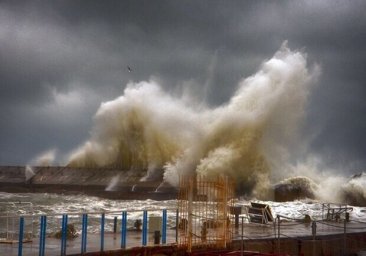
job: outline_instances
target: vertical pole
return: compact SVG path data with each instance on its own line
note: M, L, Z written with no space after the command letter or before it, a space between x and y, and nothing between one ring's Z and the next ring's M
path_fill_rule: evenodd
M315 242L316 237L316 233L317 225L315 221L313 221L312 224L312 228L313 244L313 256L317 255L316 254L316 243L315 245L316 240Z
M179 224L179 209L177 209L176 212L176 232L175 236L176 234L175 240L176 238L176 243L178 243L178 238Z
M344 235L343 248L344 246L343 253L344 251L343 255L347 255L347 239L346 228L346 224L347 222L345 218L344 223Z
M104 235L105 219L105 213L102 213L101 218L101 228L100 237L101 235L100 240L100 251L104 251Z
M39 254L39 256L44 256L45 254L45 247L46 229L46 222L47 224L46 218L48 217L44 216L41 216L40 236Z
M24 217L20 217L19 224L19 235L18 252L18 256L22 256L23 242L24 225Z
M235 207L235 206L230 209L233 209L235 218L235 229L238 229L239 227L239 214L241 213L241 208ZM238 208L239 210L240 208L240 213L239 212Z
M113 232L113 233L117 233L117 218L115 215L114 219Z
M44 220L43 233L43 245L42 249L43 253L42 256L46 255L45 254L45 251L46 237L47 220L47 216L44 216Z
M187 226L188 234L188 252L191 252L192 246L192 239L193 241L192 234L192 217L193 201L194 185L196 189L196 179L194 183L191 177L189 180L188 195L188 228Z
M244 217L240 218L242 219L241 228L241 256L243 256L244 252Z
M278 230L277 228L278 233L277 237L278 241L277 239L278 249L278 254L280 254L280 217L278 214L277 218L278 224Z
M167 227L167 211L165 208L163 211L162 227L162 244L166 244Z
M64 256L64 242L63 238L64 232L64 228L65 216L63 213L62 217L61 228L61 254L59 255Z
M81 249L80 253L83 254L84 252L83 250L84 246L84 230L85 220L85 216L86 215L82 214L82 226L81 241Z
M143 226L142 241L142 245L145 246L147 245L147 212L145 209L143 212Z
M122 217L121 234L121 248L126 248L126 244L127 228L127 213L128 212L124 211L122 213Z
M44 220L42 215L40 218L40 233L39 248L39 256L42 256L43 254L42 250L43 244L42 245L43 240L42 242L43 238L43 228L44 222L43 222Z
M81 252L82 254L86 252L87 236L88 215L87 214L83 214L82 217L82 237Z
M62 221L62 226L61 247L61 256L65 256L66 254L66 246L67 234L67 230L68 216L67 214L63 214Z

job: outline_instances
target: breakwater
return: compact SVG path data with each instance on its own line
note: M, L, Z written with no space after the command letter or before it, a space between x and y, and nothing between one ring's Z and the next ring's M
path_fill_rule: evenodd
M4 192L19 193L53 193L76 194L82 193L89 195L113 199L146 199L163 200L176 198L177 193L176 189L162 182L162 178L158 178L154 180L141 181L147 171L126 170L122 170L110 168L84 168L62 167L39 167L11 166L0 166L0 191Z

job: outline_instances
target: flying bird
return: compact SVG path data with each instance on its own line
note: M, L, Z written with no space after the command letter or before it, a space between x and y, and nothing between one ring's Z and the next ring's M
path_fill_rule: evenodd
M128 66L127 65L128 72L132 72L132 69Z

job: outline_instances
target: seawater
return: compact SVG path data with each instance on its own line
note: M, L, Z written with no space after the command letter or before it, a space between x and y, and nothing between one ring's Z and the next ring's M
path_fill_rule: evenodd
M168 218L173 219L176 213L174 209L177 209L177 200L173 200L157 201L148 199L146 200L115 200L83 195L68 195L48 193L10 193L0 192L0 216L5 216L8 214L17 216L26 215L48 215L60 218L62 214L77 215L83 213L91 213L98 214L104 212L116 212L128 211L129 220L133 221L142 217L142 211L147 210L159 216L161 210L168 209ZM259 201L270 206L274 217L278 215L285 216L295 219L301 219L308 215L317 220L320 220L324 214L322 202L314 200L306 199L303 200L287 202ZM366 207L362 207L348 206L354 208L350 215L351 220L366 221ZM250 204L250 201L242 199L237 199L234 204L241 206ZM174 225L173 220L170 225Z

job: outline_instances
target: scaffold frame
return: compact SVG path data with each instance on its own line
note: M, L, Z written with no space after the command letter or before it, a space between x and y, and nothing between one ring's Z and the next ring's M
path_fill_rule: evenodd
M178 220L179 235L178 244L182 247L186 247L190 252L193 247L198 248L225 248L232 240L232 231L234 216L230 214L230 208L234 206L234 186L227 176L220 175L213 179L197 175L190 177L181 177L179 191L178 200L179 222Z

